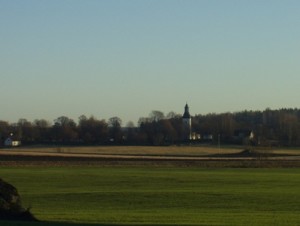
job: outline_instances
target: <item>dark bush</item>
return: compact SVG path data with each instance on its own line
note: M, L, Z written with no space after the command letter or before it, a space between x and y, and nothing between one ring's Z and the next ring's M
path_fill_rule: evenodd
M16 188L10 184L6 182L0 178L0 220L8 220L29 221L36 221L37 219L31 214L29 209L26 209L22 207L21 203L21 199Z

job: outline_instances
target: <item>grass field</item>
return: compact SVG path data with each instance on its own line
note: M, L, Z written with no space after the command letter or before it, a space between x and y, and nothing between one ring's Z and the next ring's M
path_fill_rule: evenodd
M38 219L50 222L46 225L142 225L300 225L300 169L208 169L187 167L145 166L123 166L91 167L86 166L62 167L0 167L0 177L16 186L21 194L24 206L32 206L31 210ZM0 225L44 225L46 223L16 223L0 222Z

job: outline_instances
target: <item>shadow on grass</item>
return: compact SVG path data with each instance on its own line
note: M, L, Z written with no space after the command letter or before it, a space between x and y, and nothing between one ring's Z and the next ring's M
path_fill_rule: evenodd
M0 225L3 226L176 226L176 224L148 224L150 223L142 224L135 223L131 224L115 224L95 223L78 223L58 222L41 222L15 221L0 221ZM195 224L178 224L178 226L188 226L195 225ZM196 225L199 225L206 226L201 224L196 224Z

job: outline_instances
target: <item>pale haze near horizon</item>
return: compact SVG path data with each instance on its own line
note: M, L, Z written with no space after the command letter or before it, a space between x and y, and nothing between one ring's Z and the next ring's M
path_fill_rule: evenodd
M137 122L140 117L147 117L152 110L159 110L166 114L171 111L182 114L187 101L192 115L214 113L299 107L300 63L300 1L280 1L274 0L254 1L220 1L156 0L142 1L136 0L120 1L38 0L34 1L0 0L0 94L1 109L0 120L15 122L22 118L32 121L36 119L46 119L52 121L60 116L68 116L76 121L80 115L93 116L99 119L107 119L114 116L121 117L124 126L128 121Z

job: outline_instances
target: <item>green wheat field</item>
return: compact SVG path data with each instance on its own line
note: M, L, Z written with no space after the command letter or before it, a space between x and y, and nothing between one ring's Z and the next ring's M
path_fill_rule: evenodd
M31 207L31 211L41 222L36 223L12 222L0 222L0 225L78 225L230 225L300 225L300 169L218 169L182 167L152 166L121 166L91 167L87 166L59 167L40 166L30 167L0 167L0 174L3 179L16 186L22 198L24 207Z

